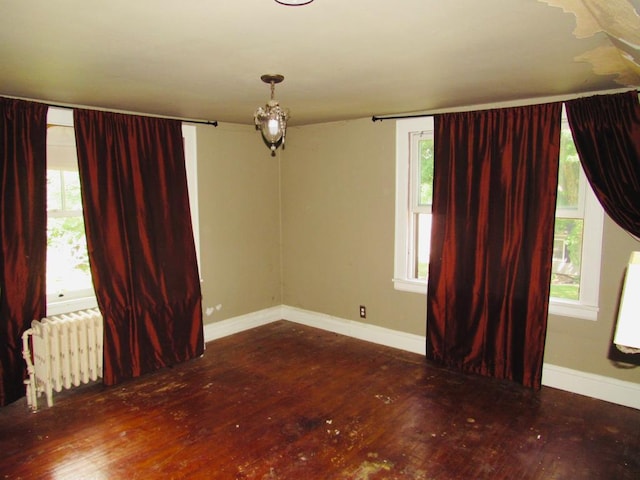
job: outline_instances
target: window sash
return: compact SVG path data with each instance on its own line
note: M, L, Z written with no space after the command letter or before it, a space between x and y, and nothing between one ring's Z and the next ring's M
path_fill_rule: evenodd
M410 149L409 147L411 178L409 188L411 199L411 208L413 213L432 213L432 204L422 204L420 201L421 170L420 153L420 141L424 139L433 139L433 129L426 131L410 132L409 136L410 140Z

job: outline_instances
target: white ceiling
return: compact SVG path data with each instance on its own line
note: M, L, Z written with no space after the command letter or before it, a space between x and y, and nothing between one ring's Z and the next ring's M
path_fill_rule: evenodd
M565 96L640 86L640 0L315 0L307 6L285 7L272 0L55 0L0 0L0 95L137 113L251 124L254 110L269 98L269 86L259 80L263 73L283 73L285 81L276 87L276 99L291 112L291 125L382 115L412 113L533 98Z

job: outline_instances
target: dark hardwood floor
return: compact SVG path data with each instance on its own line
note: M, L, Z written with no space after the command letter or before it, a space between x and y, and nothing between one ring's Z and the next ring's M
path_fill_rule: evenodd
M55 405L30 414L23 399L0 410L0 479L372 479L595 479L640 479L640 411L549 388L534 392L511 383L460 374L426 364L423 357L283 321L209 343L204 357L112 388L96 384L54 395Z

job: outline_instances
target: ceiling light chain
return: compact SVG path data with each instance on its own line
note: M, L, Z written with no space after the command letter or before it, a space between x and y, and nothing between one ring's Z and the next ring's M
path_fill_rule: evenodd
M275 91L275 82L272 80L270 80L270 100L273 101L274 101Z

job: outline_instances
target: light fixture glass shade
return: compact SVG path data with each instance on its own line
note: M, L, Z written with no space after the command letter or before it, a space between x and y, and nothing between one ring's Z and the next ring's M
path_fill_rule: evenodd
M284 141L286 130L287 113L279 106L278 102L271 101L264 107L259 107L255 115L256 128L260 130L264 141L271 150L273 156L275 151Z

